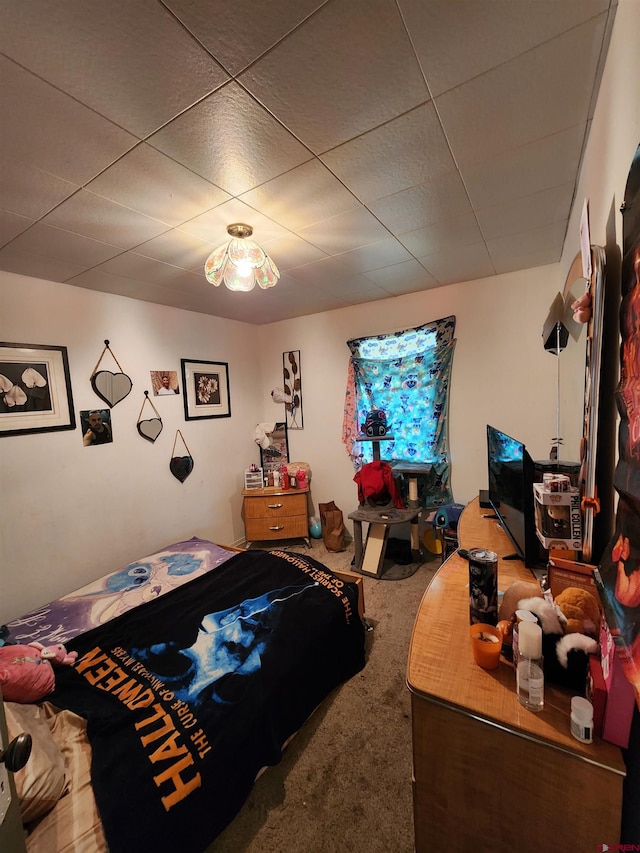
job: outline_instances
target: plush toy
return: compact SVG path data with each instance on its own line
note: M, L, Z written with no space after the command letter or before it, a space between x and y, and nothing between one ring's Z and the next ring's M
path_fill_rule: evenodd
M530 611L535 615L542 629L542 651L544 659L544 674L547 681L569 687L584 695L588 665L588 655L597 653L599 646L595 639L579 631L569 631L567 627L570 623L575 628L591 627L591 616L593 612L591 605L578 594L581 590L569 588L561 593L553 603L545 598L534 597L523 599L518 602L517 609ZM572 616L568 617L562 610L558 597Z
M0 686L4 700L22 703L38 702L54 690L55 684L55 676L52 664L73 665L78 656L76 651L68 653L64 646L60 644L46 647L36 641L25 645L5 645L0 648Z
M594 637L598 636L600 618L599 607L594 597L586 590L576 587L567 587L556 596L554 602L560 611L565 620L564 629L565 634L576 633Z

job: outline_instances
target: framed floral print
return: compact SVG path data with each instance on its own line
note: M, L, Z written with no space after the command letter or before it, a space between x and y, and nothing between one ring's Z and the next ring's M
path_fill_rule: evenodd
M228 363L190 359L181 359L181 364L185 420L192 420L231 417Z

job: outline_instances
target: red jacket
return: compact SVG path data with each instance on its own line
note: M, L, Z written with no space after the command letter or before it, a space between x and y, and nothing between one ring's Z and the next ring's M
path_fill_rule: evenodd
M404 509L405 505L396 485L390 465L383 461L374 461L364 465L353 479L358 484L358 497L360 505L366 503L373 504L387 503L391 499L395 507Z

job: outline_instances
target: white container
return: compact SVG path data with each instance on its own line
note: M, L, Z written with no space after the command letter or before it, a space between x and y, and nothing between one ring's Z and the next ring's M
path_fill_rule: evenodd
M583 743L591 743L593 740L593 706L587 699L577 696L572 698L571 703L571 711L570 726L571 734L579 741Z

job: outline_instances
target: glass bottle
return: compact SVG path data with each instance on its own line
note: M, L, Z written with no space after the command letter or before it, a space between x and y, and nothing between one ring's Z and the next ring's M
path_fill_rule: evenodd
M518 700L524 707L532 711L540 711L544 706L544 681L542 647L542 631L540 626L536 623L524 621L518 625L518 648L516 666L516 679Z

